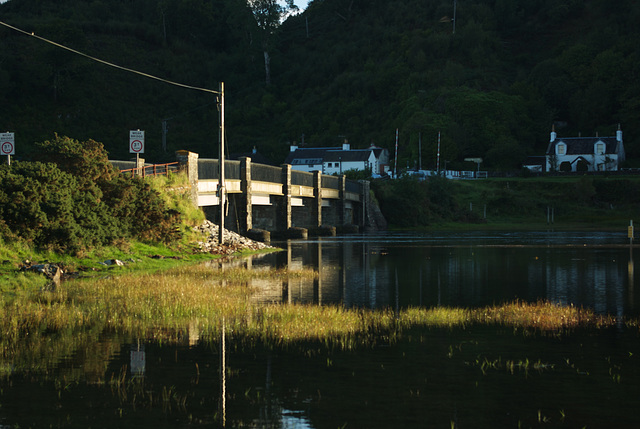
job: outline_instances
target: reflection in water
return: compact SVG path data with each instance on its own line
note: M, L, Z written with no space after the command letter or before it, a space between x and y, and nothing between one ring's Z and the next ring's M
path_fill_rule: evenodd
M131 344L130 359L131 376L144 376L145 372L146 364L146 356L144 348L144 344L141 344L139 339L136 345Z
M59 346L63 337L54 335L34 350L11 350L7 357L12 369L0 381L0 428L37 427L247 427L320 429L342 427L388 428L393 427L534 427L543 422L550 427L640 427L640 418L635 411L638 394L640 345L637 329L597 329L560 336L515 335L511 330L492 326L411 332L390 346L383 341L369 348L339 351L305 343L280 346L237 342L223 321L219 337L200 336L195 320L176 346L149 339L120 338L114 333L92 337L80 334L64 353L52 353L52 347ZM316 279L285 275L276 281L255 281L258 302L295 302L395 309L416 305L482 305L518 298L528 300L544 298L558 302L587 305L601 312L630 315L637 307L632 249L621 247L610 237L563 237L564 242L534 234L528 243L523 237L476 235L425 237L391 234L371 238L362 236L282 243L286 251L232 262L254 269L281 268L312 268L319 274ZM54 354L66 358L47 360Z
M221 424L224 428L226 425L226 359L227 361L226 352L226 324L223 316L221 331L220 350L220 402Z
M255 299L263 303L292 302L342 305L346 307L387 308L397 309L409 306L456 306L475 307L517 300L534 301L544 299L563 304L589 307L602 314L607 313L618 316L636 314L632 254L623 234L585 233L524 232L517 234L493 233L423 235L383 234L376 236L354 236L325 238L314 241L289 241L275 244L286 251L251 258L240 262L253 269L272 267L295 269L310 268L319 274L313 279L289 276L276 280L255 279L252 285L258 290Z

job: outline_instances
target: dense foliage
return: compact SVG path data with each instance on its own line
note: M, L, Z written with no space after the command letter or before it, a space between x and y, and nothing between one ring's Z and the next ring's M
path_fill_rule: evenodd
M65 137L57 136L54 140L36 144L40 161L20 161L0 167L0 231L5 241L23 240L36 246L64 252L75 252L128 239L158 242L169 242L178 238L178 213L168 208L160 195L140 178L126 178L110 165L102 144L91 140L82 142Z
M397 180L376 180L371 183L381 210L391 227L408 228L417 228L454 223L498 225L519 225L523 227L542 227L549 221L553 211L553 222L570 228L575 226L624 229L640 210L640 179L636 176L590 176L494 179L470 180L451 180L439 177L430 177L423 182L413 176L404 176Z
M499 170L516 169L527 155L543 155L553 123L560 136L613 135L619 122L622 126L630 166L640 157L639 85L640 49L640 3L625 0L612 3L602 0L468 0L457 2L455 28L452 22L452 0L312 0L305 13L290 16L279 28L270 28L267 48L264 31L247 0L10 0L0 5L1 21L114 63L185 84L214 89L224 80L226 91L226 125L230 152L243 152L255 147L277 165L285 158L288 144L303 139L308 146L337 146L347 137L353 147L367 147L371 143L393 149L396 128L401 131L397 166L417 165L420 140L423 168L435 165L437 133L442 132L441 161L454 168L466 168L464 157L483 157L483 168ZM217 156L217 113L215 96L148 79L92 61L0 25L0 87L2 128L16 132L18 156L28 158L33 152L32 142L47 139L55 132L104 142L112 159L128 157L128 129L146 129L145 157L154 161L173 160L174 149L189 149L205 157ZM162 146L162 120L168 124L166 153ZM265 53L269 55L269 79L265 79Z
M481 218L472 212L463 209L456 199L458 193L455 182L444 178L433 177L426 181L420 181L412 177L405 176L397 180L373 181L372 187L381 210L389 224L394 227L407 228L422 227L442 222L481 222Z

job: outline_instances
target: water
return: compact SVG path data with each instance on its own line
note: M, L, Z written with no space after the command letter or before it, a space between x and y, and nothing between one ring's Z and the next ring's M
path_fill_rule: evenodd
M534 302L542 299L561 304L588 307L601 314L637 316L639 305L635 283L633 254L625 233L571 232L544 231L511 233L489 232L385 233L370 235L324 238L313 241L293 241L277 243L285 252L256 257L244 263L251 268L274 267L312 268L320 274L319 280L293 280L283 285L274 283L269 287L259 285L263 293L258 298L265 302L307 302L371 308L422 306L454 306L477 307L519 300Z
M121 427L160 428L204 427L297 428L494 428L499 427L640 428L636 407L640 391L640 345L637 329L583 330L568 336L532 335L503 328L485 326L450 330L442 329L406 331L399 342L350 351L333 351L314 344L292 345L283 349L240 345L233 336L203 342L195 333L175 346L147 339L127 338L111 333L89 333L60 361L48 365L45 357L56 342L14 352L29 357L27 365L15 367L9 377L0 380L0 429L51 427ZM403 308L409 306L480 306L519 299L529 301L541 299L593 308L596 312L630 316L637 315L633 254L625 234L536 232L512 233L467 232L463 233L393 233L277 243L286 251L232 262L255 270L270 267L314 268L320 274L316 280L288 278L256 283L258 302L298 302L321 305L334 304L360 308Z

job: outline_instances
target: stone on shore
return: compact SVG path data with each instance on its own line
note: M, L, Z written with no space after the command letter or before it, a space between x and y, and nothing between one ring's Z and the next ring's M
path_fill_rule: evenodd
M231 231L225 229L223 237L224 241L221 245L218 239L219 226L209 221L206 221L202 224L194 229L202 233L207 237L204 241L199 241L198 244L202 252L215 254L230 255L237 252L245 250L254 250L271 249L274 248L265 243L253 240Z

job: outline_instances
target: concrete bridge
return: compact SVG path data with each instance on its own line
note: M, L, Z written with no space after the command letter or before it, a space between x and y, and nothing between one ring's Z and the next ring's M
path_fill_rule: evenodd
M225 215L225 228L242 233L257 229L277 233L284 233L293 229L305 229L311 231L321 231L327 227L354 230L365 227L367 223L367 208L369 196L369 181L350 181L344 176L328 176L317 172L311 173L292 170L291 165L286 164L279 167L253 163L250 157L244 157L237 161L225 161L225 189L228 203ZM219 224L220 215L219 194L219 161L215 159L199 159L198 154L186 151L180 151L176 153L180 169L186 170L191 184L193 200L205 211L207 218Z
M258 230L279 234L304 230L314 233L331 233L335 231L356 231L375 224L375 217L370 211L375 208L369 202L369 181L350 181L344 176L328 176L316 171L312 173L293 170L288 163L278 167L251 162L251 157L244 157L237 161L225 160L225 185L226 199L225 228L243 234ZM206 213L206 218L220 225L219 174L219 159L199 159L198 154L187 151L177 151L177 168L186 172L189 180L192 200ZM145 166L143 158L137 162L111 161L122 170L127 168L150 172L150 166Z

